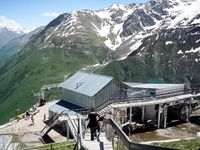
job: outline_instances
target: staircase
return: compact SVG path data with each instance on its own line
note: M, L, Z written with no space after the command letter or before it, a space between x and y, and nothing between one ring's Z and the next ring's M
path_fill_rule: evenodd
M97 140L91 141L90 138L90 132L87 132L85 135L85 137L82 142L82 145L88 150L113 150L112 146L112 142L109 142L106 138L106 137L105 133L100 133L99 140L98 142Z
M101 117L102 116L106 113L112 108L111 104L109 105L108 105L98 111L98 113Z
M43 132L44 133L43 136L49 133L53 127L59 123L60 123L58 119L59 117L60 116L64 113L62 112L59 114L56 113L48 120L46 126L39 132Z

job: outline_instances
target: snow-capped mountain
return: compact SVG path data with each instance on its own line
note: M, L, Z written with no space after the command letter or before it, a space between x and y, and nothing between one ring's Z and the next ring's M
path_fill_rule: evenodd
M131 39L126 41L126 43L122 48L123 42L118 49L121 47L120 54L119 56L124 56L123 48L127 50L127 46L130 45L129 54L122 57L123 61L114 62L105 67L105 71L116 67L111 74L116 77L121 76L122 80L133 80L139 82L149 81L170 82L184 82L184 76L189 75L192 77L194 82L200 82L200 43L200 12L199 8L200 0L171 0L165 1L159 0L155 1L151 1L145 5L144 9L138 10L136 15L135 13L129 16L130 21L126 24L125 22L124 30L121 32L122 37L128 37ZM136 21L139 17L140 21ZM152 17L156 14L156 17Z
M1 47L11 40L24 34L29 32L30 30L23 27L18 23L13 20L10 20L3 16L0 16L0 47Z
M30 32L30 29L28 29L24 27L23 27L18 23L13 20L7 19L6 17L2 16L0 16L0 29L7 29L7 30L15 32L19 34L22 33L26 33Z
M184 28L186 26L200 23L200 11L199 7L200 1L198 0L151 0L150 2L142 4L129 4L131 5L115 4L110 7L102 10L96 11L92 11L86 10L75 12L63 14L48 24L41 34L35 37L30 43L36 42L35 46L38 46L39 48L56 47L64 48L69 46L69 43L84 42L97 40L102 42L102 44L110 50L108 53L113 55L116 58L124 59L125 58L142 44L141 42L143 38L158 32L164 29L167 29L180 27Z

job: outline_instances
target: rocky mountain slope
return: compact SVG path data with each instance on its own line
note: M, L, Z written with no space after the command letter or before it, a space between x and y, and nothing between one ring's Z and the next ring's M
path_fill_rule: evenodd
M156 9L158 10L162 10L163 14L162 19L158 21L154 28L148 29L151 31L146 34L143 33L143 37L134 47L128 57L121 61L113 62L107 66L101 71L102 73L111 74L123 80L133 80L139 82L145 82L143 81L152 82L184 82L185 75L189 75L195 78L196 82L200 81L199 75L200 71L199 67L200 45L200 31L199 33L200 25L200 12L198 8L200 1L168 1L168 3L163 3L159 6L155 1L150 1L150 4L160 8L165 5L164 9ZM174 4L170 6L169 4Z
M0 122L15 114L17 105L20 111L24 111L29 105L36 102L36 97L34 97L34 93L38 92L40 87L44 84L54 83L63 81L64 77L69 75L82 68L92 66L93 71L96 66L100 67L99 72L106 74L112 75L121 80L137 82L150 82L154 81L165 82L182 82L184 74L190 73L199 74L198 68L199 64L199 35L200 11L197 6L199 6L199 0L152 0L144 4L133 4L127 5L115 4L108 8L97 11L86 10L63 14L53 20L40 32L31 37L23 49L8 63L0 69L0 100L2 103L0 107L0 114L7 114L5 118L0 118ZM8 115L7 110L11 110Z

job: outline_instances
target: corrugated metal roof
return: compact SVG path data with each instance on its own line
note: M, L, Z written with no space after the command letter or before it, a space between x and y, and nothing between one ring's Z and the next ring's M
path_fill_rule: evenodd
M68 79L62 83L61 82L60 87L79 93L92 97L105 86L113 79L113 77L101 75L85 73L86 72L78 72L72 76Z
M129 87L136 88L141 88L156 89L162 89L176 87L180 87L184 88L184 84L155 84L151 83L147 84L141 83L137 83L125 82L123 83L129 86Z

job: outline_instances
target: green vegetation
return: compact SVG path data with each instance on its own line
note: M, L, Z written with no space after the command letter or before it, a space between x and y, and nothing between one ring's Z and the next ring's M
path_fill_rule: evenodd
M162 83L164 82L164 79L157 75L153 67L152 68L148 62L144 62L140 60L136 57L130 57L126 59L121 61L114 61L102 68L100 68L95 72L102 74L109 75L115 77L115 78L123 81L142 82L153 83L157 82Z
M61 89L55 88L53 88L49 90L47 88L45 91L45 96L44 96L47 101L50 100L56 100L61 98Z
M184 150L199 150L200 148L200 139L193 139L191 140L184 140L175 142L163 143L157 143L153 145L155 145L164 147L177 149Z
M30 150L73 150L75 146L75 142L69 141L65 142L64 142L49 144L47 144L43 146L32 148L27 148Z
M39 92L40 88L45 84L58 83L63 81L65 75L73 74L73 73L91 63L94 63L94 58L89 57L82 52L75 51L70 53L70 55L66 55L66 49L41 49L43 50L27 51L25 53L16 55L7 65L0 69L0 104L1 102L0 109L0 113L1 115L0 120L0 124L5 123L10 118L16 115L25 111L30 107L37 102L37 97L33 97L35 93Z

